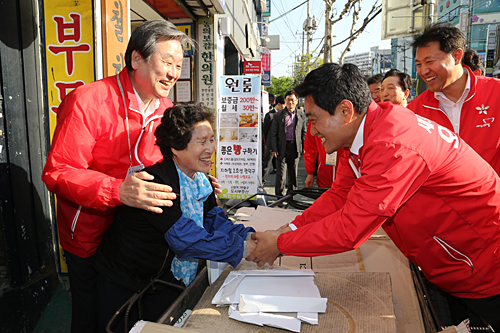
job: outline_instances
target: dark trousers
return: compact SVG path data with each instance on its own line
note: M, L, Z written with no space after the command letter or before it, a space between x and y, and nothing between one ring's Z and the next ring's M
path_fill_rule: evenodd
M175 300L180 295L181 291L176 289L165 288L160 290L156 290L152 288L151 292L143 295L141 303L142 305L142 318L139 318L138 305L137 300L129 314L128 327L128 331L140 319L153 322L157 321L160 317ZM132 291L111 282L102 276L98 274L99 328L99 333L105 333L107 324L115 313L136 291ZM126 309L124 309L116 319L112 322L111 330L116 333L125 333L125 322L124 317Z
M271 151L271 149L267 148L265 149L265 153L263 157L262 168L262 184L264 185L269 174L271 167L271 166L273 159L273 155Z
M452 315L453 324L456 325L467 318L471 318L471 326L483 326L483 322L475 316L479 317L486 321L496 332L500 332L500 295L485 298L475 299L471 299L454 297L446 293L446 294Z
M298 185L297 178L298 167L299 157L297 150L296 141L287 141L286 144L285 157L281 159L278 155L276 171L275 194L282 197L285 185L285 181L287 181L287 195L291 190L296 190Z
M67 265L71 291L72 303L71 333L97 333L97 274L93 267L94 256L87 258L83 258L65 251L65 256Z

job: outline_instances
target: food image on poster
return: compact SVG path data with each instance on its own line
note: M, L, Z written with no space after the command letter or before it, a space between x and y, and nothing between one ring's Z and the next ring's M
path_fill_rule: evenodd
M236 128L232 129L228 128L223 128L221 129L220 130L220 136L219 138L220 142L237 142L238 140L238 129Z
M258 113L240 113L239 116L239 127L258 127Z
M239 127L238 114L234 113L235 114L225 114L221 115L220 120L220 126L221 128L228 127Z
M242 142L258 142L258 129L256 128L240 128L239 131L239 141Z

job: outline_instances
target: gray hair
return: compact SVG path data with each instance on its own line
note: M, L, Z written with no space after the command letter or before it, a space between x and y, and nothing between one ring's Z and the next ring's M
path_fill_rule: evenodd
M191 44L194 48L194 43L190 36L186 35L184 32L180 31L171 22L161 19L144 22L133 31L126 50L125 57L126 68L130 71L134 70L131 63L132 53L135 49L148 63L151 56L157 49L157 45L159 41L170 40L178 40L184 48L185 47Z

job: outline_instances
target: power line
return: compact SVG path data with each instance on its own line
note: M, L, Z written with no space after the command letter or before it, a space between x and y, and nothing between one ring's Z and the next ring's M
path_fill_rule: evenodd
M305 1L292 9L285 13L274 19L269 21L269 23L273 23L271 22L275 21L291 12L303 5L307 3L309 1L307 0Z

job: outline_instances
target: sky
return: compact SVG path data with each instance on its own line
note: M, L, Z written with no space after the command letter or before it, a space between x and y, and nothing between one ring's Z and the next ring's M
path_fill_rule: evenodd
M269 35L280 35L280 50L273 50L271 57L271 75L276 77L285 76L292 77L292 65L296 56L302 54L302 28L307 15L307 3L269 24ZM390 48L390 40L381 40L381 30L382 14L372 20L351 46L351 50L348 54L368 52L370 47L379 45L384 48ZM325 30L325 0L310 0L310 15L319 20L319 26L312 37L310 49L318 54L323 44L322 38ZM271 0L271 12L270 21L277 18L281 15L301 4L305 0ZM340 42L349 36L352 23L352 16L350 15L333 25L333 44ZM373 5L378 0L362 0L361 5L362 10L356 27L361 26L363 20ZM337 0L333 7L334 18L338 18L348 0ZM333 58L335 63L347 45L347 41L333 49Z

